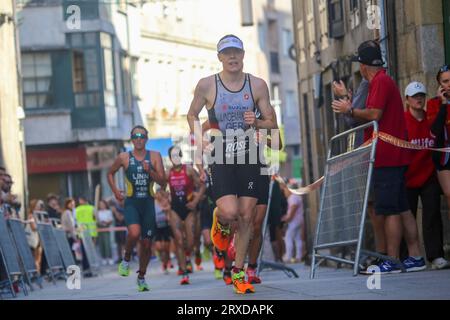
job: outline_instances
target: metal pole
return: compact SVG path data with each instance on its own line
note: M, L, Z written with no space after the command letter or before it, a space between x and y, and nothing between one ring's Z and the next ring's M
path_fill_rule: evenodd
M367 205L369 197L370 192L371 180L374 165L375 161L376 149L378 140L377 136L372 143L372 148L370 158L369 168L363 205L363 210L360 223L360 227L357 248L356 248L354 269L353 276L357 276L359 269L359 263L361 252L362 242L364 234L364 229L365 221L367 213ZM374 133L378 134L378 122L373 122Z
M258 257L257 261L258 263L257 272L257 276L259 276L261 269L261 262L263 254L264 248L264 244L267 228L267 224L269 213L271 203L272 193L274 182L272 178L269 187L269 194L268 203L264 219L262 235L262 243L260 251Z

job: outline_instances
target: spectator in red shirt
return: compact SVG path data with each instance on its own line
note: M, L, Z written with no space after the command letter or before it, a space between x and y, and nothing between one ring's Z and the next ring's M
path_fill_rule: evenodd
M409 257L402 262L407 271L418 271L426 268L425 260L421 257L420 252L417 227L416 221L410 210L406 191L405 174L410 161L409 152L379 140L377 147L375 165L372 179L375 209L377 219L384 227L387 254L392 258L399 259L399 250L402 237L402 230L405 229L405 237L408 247ZM407 139L407 133L402 100L400 92L394 81L388 76L383 68L384 63L379 45L374 41L365 41L358 49L358 55L354 57L354 61L360 63L360 71L362 76L369 81L369 92L366 105L367 109L351 109L351 102L347 99L342 99L338 101L334 101L332 105L334 112L344 114L366 121L378 121L380 131L386 133L403 140ZM381 273L401 273L400 266L390 261L385 261L379 264ZM365 141L372 137L372 129L365 131Z
M416 218L419 196L422 203L422 229L426 254L428 260L432 265L432 269L443 269L450 266L448 262L444 259L443 240L443 226L440 209L441 204L440 197L440 188L431 154L432 152L427 150L413 152L411 163L406 174L406 181L408 198L412 213ZM412 82L406 88L405 93L407 110L405 113L405 117L408 133L409 142L422 147L432 148L435 147L435 140L432 136L430 131L431 127L425 111L426 93L426 88L422 83L416 82Z
M436 147L439 148L450 147L450 66L446 65L441 67L437 75L437 80L439 84L438 92L436 97L428 101L427 108L427 113L428 119L432 125L431 130L432 135L436 138ZM450 209L450 153L434 152L433 155L433 160L438 172L438 178ZM448 213L450 218L450 210Z

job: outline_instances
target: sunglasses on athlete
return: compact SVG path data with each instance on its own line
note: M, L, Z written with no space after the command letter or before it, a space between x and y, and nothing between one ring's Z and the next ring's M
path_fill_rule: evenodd
M137 134L133 134L131 137L132 140L143 139L147 139L147 135L140 133L135 133Z

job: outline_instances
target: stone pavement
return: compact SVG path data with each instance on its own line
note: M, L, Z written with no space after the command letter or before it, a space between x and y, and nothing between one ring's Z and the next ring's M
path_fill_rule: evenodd
M22 300L147 300L297 300L402 300L431 299L446 300L450 299L450 270L436 271L427 271L407 274L385 275L381 277L381 290L368 290L367 285L368 277L364 276L353 277L351 269L343 269L319 268L316 280L309 280L309 267L302 265L290 265L299 273L299 278L290 278L280 271L264 270L262 274L263 284L256 286L256 293L251 295L236 295L230 287L225 287L223 281L215 279L213 275L213 266L211 262L204 263L205 270L196 272L190 276L191 285L185 286L179 286L180 277L176 276L176 269L172 269L170 275L164 275L161 271L159 263L154 261L150 267L147 277L151 292L138 293L136 287L136 275L132 273L130 277L124 278L117 276L115 267L107 267L104 271L102 276L82 279L80 290L68 290L63 280L59 280L56 286L46 282L43 290L37 289L27 297L20 294L17 299ZM132 264L132 270L137 269L136 264Z

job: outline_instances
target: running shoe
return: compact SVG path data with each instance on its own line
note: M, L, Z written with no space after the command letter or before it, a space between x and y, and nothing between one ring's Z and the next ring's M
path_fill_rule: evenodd
M427 268L426 265L424 258L416 259L413 257L409 257L403 261L403 264L407 272L415 272L424 270Z
M180 285L186 285L190 284L189 280L189 276L187 274L183 276L180 282Z
M214 245L218 250L223 252L227 250L230 242L231 229L230 226L226 227L220 224L216 213L218 209L219 208L215 208L213 214L213 222L211 230L211 239Z
M260 284L261 282L260 276L259 278L256 273L257 270L253 268L248 267L246 271L248 282L251 284Z
M186 264L186 268L188 273L193 273L193 267L191 261L187 261Z
M244 271L240 271L239 273L233 273L232 278L235 293L239 294L243 294L254 293L255 291L254 287L246 281Z
M201 267L202 259L200 253L197 255L196 256L195 260L196 270L198 271L202 271L203 269L202 265Z
M224 271L223 276L223 281L224 281L226 285L232 285L233 283L231 272L232 271Z
M138 277L137 279L138 291L141 292L149 291L150 289L147 283L146 283L145 279L146 278L142 279Z
M202 255L203 262L204 261L209 261L211 258L211 252L209 248L204 248Z
M214 274L216 279L218 280L222 279L222 269L215 269Z
M203 266L199 264L200 265L196 265L196 270L199 271L203 271L204 270Z
M383 260L379 258L374 258L376 259L373 259L367 263L363 264L360 264L360 269L359 273L365 275L370 275L373 274L369 272L368 269L371 266L379 266L383 261Z
M434 259L432 262L432 269L435 270L440 270L450 268L450 263L446 260L444 258L440 257L441 258Z
M129 276L130 272L130 268L129 264L122 260L118 267L118 271L119 275L125 277Z
M402 272L400 268L397 265L390 261L385 261L378 265L378 266L380 270L381 274L389 274L400 273Z

